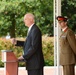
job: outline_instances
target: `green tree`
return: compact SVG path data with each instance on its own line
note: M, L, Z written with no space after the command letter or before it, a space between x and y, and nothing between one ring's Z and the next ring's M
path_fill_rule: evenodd
M18 0L13 1L11 0L12 1L9 0L5 1L7 0L3 1L0 1L0 7L1 9L0 14L1 18L0 19L1 19L0 22L1 29L0 30L1 34L5 33L3 34L6 35L6 32L10 32L11 37L15 37L15 35L16 25L18 20L15 20L21 18L21 14L22 16L21 11L22 13L20 3L22 3L22 1L18 1ZM19 19L19 21L20 21L20 20Z
M69 24L68 24L71 29L76 33L76 10L75 12L76 6L76 0L62 0L62 14L63 16L67 16L69 20L68 19Z
M0 12L0 17L1 15L0 20L0 35L3 36L1 35L6 35L6 32L10 32L11 37L20 36L25 36L27 32L27 27L24 26L23 19L24 13L25 15L28 11L29 12L33 13L36 17L36 22L37 24L40 28L43 34L49 34L49 35L53 34L53 0L46 0L48 1L44 0L1 0L0 3L0 9L1 7Z

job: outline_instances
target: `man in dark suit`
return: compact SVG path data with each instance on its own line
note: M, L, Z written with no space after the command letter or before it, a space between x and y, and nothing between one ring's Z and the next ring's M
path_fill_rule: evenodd
M16 44L16 46L23 46L24 54L17 59L20 60L24 60L22 59L26 60L26 67L28 74L29 75L43 75L43 71L44 61L42 50L42 40L41 35L42 37L40 29L35 25L35 22L34 15L30 13L27 13L24 17L24 22L27 27L29 27L27 37L25 41L16 41L14 38L13 43L14 44Z
M76 61L76 41L74 32L67 26L67 23L68 19L67 18L62 16L58 16L57 19L60 26L62 30L62 33L60 37L60 65L64 66L63 67L63 71L64 75L75 75L75 69L74 69Z

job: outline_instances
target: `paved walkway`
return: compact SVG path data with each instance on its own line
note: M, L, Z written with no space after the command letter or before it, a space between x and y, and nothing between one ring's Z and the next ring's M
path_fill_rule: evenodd
M50 66L46 66L45 68L44 66L44 75L56 75L57 73L57 68L51 66L50 68ZM18 70L18 75L27 75L27 70L26 72L25 67L19 67ZM5 75L5 73L4 68L0 68L0 75ZM62 70L60 70L61 72L60 71L61 75L63 75L62 72ZM76 68L75 69L76 71Z

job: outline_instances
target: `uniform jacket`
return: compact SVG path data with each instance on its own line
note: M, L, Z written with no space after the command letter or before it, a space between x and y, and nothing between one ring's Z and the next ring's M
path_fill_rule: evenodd
M27 37L24 43L23 42L20 42L18 40L17 45L22 45L24 49L23 50L24 50L24 55L23 56L26 61L26 69L31 70L31 69L39 69L42 68L44 66L44 58L43 58L43 53L42 53L42 38L41 38L41 32L40 29L35 25L33 25L27 36ZM24 46L23 45L24 45Z
M60 37L60 64L62 65L75 64L76 52L76 42L75 35L72 30L68 28L67 31L62 33Z

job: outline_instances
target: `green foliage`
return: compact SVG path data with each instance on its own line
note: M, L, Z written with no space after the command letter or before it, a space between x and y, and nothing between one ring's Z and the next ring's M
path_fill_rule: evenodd
M4 39L0 38L0 50L9 50L13 48L13 46L9 40Z
M26 36L27 34L27 26L26 28L23 22L23 17L26 13L30 12L34 14L36 19L36 23L39 27L41 30L43 35L44 34L53 35L53 0L46 0L48 1L44 0L0 0L0 36L4 36L9 32L11 36L11 37ZM69 24L68 24L70 28L72 28L73 31L76 32L76 20L75 22L76 18L76 10L75 12L76 6L76 2L75 0L71 1L73 0L62 0L62 15L67 16L69 19Z
M75 12L76 6L76 1L75 0L71 1L73 0L62 0L62 15L67 16L69 20L67 21L69 22L68 25L76 34L76 10Z
M0 1L0 36L5 35L6 35L7 32L9 32L11 36L11 37L26 36L27 34L27 26L26 28L23 22L23 18L26 13L30 12L34 14L36 18L36 24L38 25L42 32L42 34L46 34L53 35L53 0L46 0L48 1L44 0L7 0L3 1L4 0Z
M45 64L48 66L49 65L53 66L54 64L54 48L53 41L53 37L49 38L51 37L43 37L42 45L44 57L45 59Z
M53 37L44 37L46 36L42 37L42 43L43 53L45 61L45 65L48 66L53 66L54 64L54 54L53 50L54 52L53 47L54 47L53 44ZM13 50L13 51L17 58L22 55L23 51L23 48L21 47L11 46L11 42L7 40L3 39L0 39L0 58L1 60L1 50ZM25 66L25 63L23 62L24 63L20 62L19 65L20 66ZM4 66L4 64L0 61L0 67ZM6 44L6 48L5 46Z
M1 57L0 59L0 67L4 67L4 63L1 61Z

